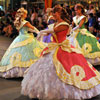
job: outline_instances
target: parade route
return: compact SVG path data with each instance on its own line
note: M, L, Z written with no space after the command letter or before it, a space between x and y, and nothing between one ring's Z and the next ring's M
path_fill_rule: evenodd
M23 96L22 96L20 92L21 90L21 84L22 78L7 79L1 78L0 79L0 100L32 100L27 97ZM0 61L2 57L9 46L13 40L12 38L4 37L5 36L0 36Z
M21 95L21 84L22 78L7 79L1 78L0 79L0 100L31 100L31 99L30 99L26 96ZM6 50L9 46L13 40L13 39L1 36L0 37L0 59L1 59ZM88 100L100 100L100 95L94 98ZM99 66L94 67L99 70L100 72L100 70ZM33 98L32 100L35 100Z
M31 100L29 98L21 95L20 93L21 87L20 88L21 82L22 79L4 79L0 78L0 100Z

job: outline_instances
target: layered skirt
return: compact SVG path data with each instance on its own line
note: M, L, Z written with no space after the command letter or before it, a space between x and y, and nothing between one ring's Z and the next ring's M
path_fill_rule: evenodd
M52 50L44 49L47 50L46 54L45 52L43 57L42 57L37 61L33 64L32 64L24 78L22 82L22 88L21 93L30 97L31 98L38 98L41 100L74 100L87 99L91 98L100 94L100 73L88 62L86 60L82 55L82 54L74 52L70 52L70 47L69 49L65 49L61 46L62 47L57 47L56 50ZM50 53L47 53L48 52Z
M2 59L0 63L0 73L1 77L9 78L16 77L23 77L25 70L31 66L31 64L32 64L36 61L37 61L40 56L41 53L45 46L44 45L44 44L36 40L33 36L34 35L28 34L24 35L21 35L17 36L13 42L12 42L10 46L7 50Z
M74 33L70 36L66 38L69 39L71 44L72 45L76 48L83 52L83 54L85 57L91 64L96 65L100 65L100 45L98 41L95 36L90 33L87 29L83 28L84 29L79 29L73 32Z

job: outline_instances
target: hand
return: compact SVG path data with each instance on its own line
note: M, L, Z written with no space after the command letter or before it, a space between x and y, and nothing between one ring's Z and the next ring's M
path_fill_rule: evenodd
M75 30L79 29L79 25L78 25L71 30L73 31L77 31Z
M71 30L70 33L71 36L73 34L73 30Z
M42 34L39 32L38 31L37 40L40 40Z

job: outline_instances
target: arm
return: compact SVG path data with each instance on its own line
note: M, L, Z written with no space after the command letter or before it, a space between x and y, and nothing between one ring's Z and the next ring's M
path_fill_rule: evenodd
M50 33L54 33L54 25L52 24L50 25L48 25L48 29L41 30L38 34L37 39L39 40L42 35L48 35Z
M83 18L80 22L80 24L73 28L72 31L74 31L82 27L82 26L85 22L86 18Z
M80 21L79 28L81 28L82 26L85 22L86 18L84 18Z
M74 20L72 23L72 27L74 27L75 23L74 25Z
M38 33L39 31L36 27L32 26L28 21L24 26L29 27L29 30L32 32L34 32Z
M51 28L40 31L40 33L38 35L37 39L41 37L41 35L46 35L50 33L53 34L51 33L63 31L68 29L70 27L67 25L60 25L60 26L53 28L55 27L49 27ZM68 33L69 35L69 32Z
M67 25L61 25L55 28L53 27L48 28L50 29L41 30L40 33L40 34L45 35L51 33L51 34L55 32L58 32L63 31L69 28L68 27Z
M45 35L50 33L54 33L54 24L50 24L49 26L48 24L48 29L41 30L40 33L44 35L45 33Z
M23 26L28 27L34 30L34 26L33 26L28 22Z

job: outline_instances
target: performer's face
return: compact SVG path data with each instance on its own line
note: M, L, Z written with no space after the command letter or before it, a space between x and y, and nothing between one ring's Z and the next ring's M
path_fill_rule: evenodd
M27 16L27 13L24 13L23 18L24 16L24 20Z
M60 18L60 13L59 12L55 12L54 14L53 12L53 15L56 20Z
M79 15L81 13L81 9L77 9L77 7L75 7L75 11L76 15Z

